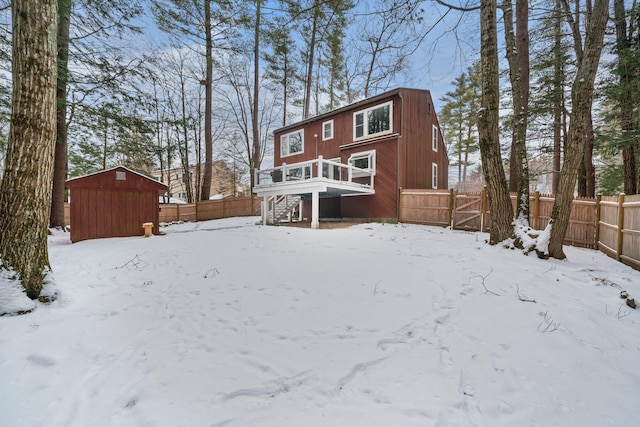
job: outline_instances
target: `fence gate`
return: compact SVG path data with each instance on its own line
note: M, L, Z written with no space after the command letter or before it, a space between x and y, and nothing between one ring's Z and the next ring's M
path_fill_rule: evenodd
M477 194L455 194L452 225L454 229L472 230L477 231L482 230L484 223L483 213L484 207L482 192Z

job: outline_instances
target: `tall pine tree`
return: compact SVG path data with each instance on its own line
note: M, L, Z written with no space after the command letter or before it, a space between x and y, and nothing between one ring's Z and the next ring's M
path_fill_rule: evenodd
M13 88L11 122L5 162L5 168L0 188L0 268L14 272L17 280L21 282L29 298L35 299L40 296L46 271L50 268L47 248L48 222L50 209L56 127L56 67L57 0L20 0L12 3L13 33L12 43L13 47L12 64Z

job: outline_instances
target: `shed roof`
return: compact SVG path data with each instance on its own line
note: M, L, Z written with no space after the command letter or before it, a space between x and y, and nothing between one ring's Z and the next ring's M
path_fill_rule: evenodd
M104 178L109 179L108 176L113 174L113 187L118 188L136 189L140 190L144 189L149 190L166 191L167 186L160 182L123 166L117 166L112 168L78 177L69 179L65 182L69 188L100 186L105 186L105 182ZM120 179L116 172L125 172L124 179ZM128 174L133 175L134 180L127 180Z

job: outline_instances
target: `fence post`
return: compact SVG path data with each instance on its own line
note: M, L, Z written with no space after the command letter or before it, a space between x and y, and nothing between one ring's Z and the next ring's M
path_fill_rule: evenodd
M537 230L541 229L540 222L541 224L540 217L540 192L535 190L534 194L533 207L533 214L532 218L531 225L532 228Z
M453 214L455 207L455 200L456 196L455 189L451 188L450 190L449 211L449 225L452 230L454 225L453 222Z
M180 221L181 220L180 217L180 204L176 204L176 217L177 215L176 221Z
M402 213L403 212L402 195L403 188L401 187L399 187L398 194L398 207L397 205L398 211L398 222L401 223L403 222Z
M622 253L623 243L623 236L624 214L624 210L623 206L625 198L625 194L621 193L618 197L618 205L617 228L616 255L616 260L620 261Z
M602 194L597 194L595 202L596 202L595 209L596 209L595 216L595 249L599 248L600 223L601 215L601 202Z
M485 215L487 203L487 197L486 186L484 186L481 192L481 218L480 231L483 232L485 231Z

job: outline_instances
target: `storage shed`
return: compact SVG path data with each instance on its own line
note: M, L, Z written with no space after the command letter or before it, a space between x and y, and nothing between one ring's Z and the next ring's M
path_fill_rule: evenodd
M89 239L116 237L141 236L145 233L141 224L148 222L153 222L153 234L159 234L159 196L165 192L167 187L163 184L122 166L113 168L88 175L67 180L67 185L70 191L70 211L71 241L76 242Z

